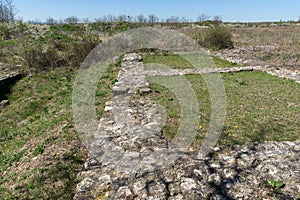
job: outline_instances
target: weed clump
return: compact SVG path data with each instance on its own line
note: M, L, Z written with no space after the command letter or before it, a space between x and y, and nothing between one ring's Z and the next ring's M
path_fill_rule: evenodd
M218 26L216 27L210 28L205 34L204 38L204 42L205 46L214 50L217 50L229 48L233 48L232 34L229 28L220 26Z

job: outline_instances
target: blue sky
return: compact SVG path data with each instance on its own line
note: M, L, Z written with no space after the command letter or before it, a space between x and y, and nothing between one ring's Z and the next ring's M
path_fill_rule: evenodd
M239 21L243 22L252 21L268 21L291 20L298 20L300 16L300 0L14 0L15 5L19 11L18 16L22 18L26 21L38 19L42 21L49 17L57 19L63 19L70 16L76 16L80 18L87 18L94 19L100 16L111 14L116 15L123 14L135 16L142 13L146 16L150 14L155 14L161 18L165 18L171 16L183 16L194 21L200 14L204 13L210 16L218 15L221 16L223 21Z

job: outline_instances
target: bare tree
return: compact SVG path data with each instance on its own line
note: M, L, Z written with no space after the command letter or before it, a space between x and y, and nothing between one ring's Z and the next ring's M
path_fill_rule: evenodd
M210 19L210 16L209 16L205 14L202 14L198 16L197 21L202 22L206 21Z
M76 24L80 21L79 20L76 16L73 16L69 17L65 19L64 20L65 23L72 24Z
M152 14L148 16L148 21L150 24L154 24L154 23L158 22L159 18L156 16Z
M213 16L213 21L220 22L222 22L222 17L218 15L214 15L216 16Z
M50 17L46 19L46 23L50 25L57 24L58 24L58 21L53 18Z
M180 22L185 23L189 23L191 21L183 16L180 18Z
M106 23L109 22L109 16L104 15L104 16L96 18L95 17L95 22L102 22ZM111 20L113 20L113 18L111 15Z
M2 23L6 23L13 22L15 20L15 16L17 12L12 0L0 0L0 22Z
M179 17L177 16L172 16L166 19L167 24L168 23L178 23L179 21Z
M111 23L114 22L115 18L113 15L109 14L108 16L107 14L107 22Z
M126 22L128 17L126 16L128 15L123 14L121 15L119 15L116 20L116 21L121 22Z
M138 22L141 23L146 23L147 20L143 14L141 14L136 17Z

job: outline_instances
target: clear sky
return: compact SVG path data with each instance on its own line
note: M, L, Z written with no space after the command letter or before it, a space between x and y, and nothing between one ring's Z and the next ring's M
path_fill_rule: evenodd
M93 20L98 17L110 14L115 15L124 14L134 16L142 13L146 16L153 13L161 18L166 18L170 16L183 16L188 19L195 20L200 14L204 13L210 16L218 15L221 16L223 21L241 22L256 21L261 21L298 20L300 16L300 0L14 0L14 3L18 10L18 16L25 20L25 21L38 19L42 21L49 17L57 19L63 19L70 16L76 16L81 19L86 18Z

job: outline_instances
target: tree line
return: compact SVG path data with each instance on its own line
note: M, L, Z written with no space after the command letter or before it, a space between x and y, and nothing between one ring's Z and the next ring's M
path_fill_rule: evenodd
M57 20L51 17L47 18L44 23L37 19L27 21L30 23L43 24L41 23L52 24L65 24L63 23L72 24L82 23L97 22L109 23L118 22L143 23L153 24L156 23L191 23L198 22L202 23L207 21L218 22L222 22L222 18L218 15L210 16L203 13L198 16L196 20L192 20L185 17L172 16L165 18L161 18L153 14L147 15L140 14L136 16L126 15L125 14L115 15L110 14L90 20L89 18L81 19L75 16L71 16L64 19ZM0 23L7 23L15 21L17 10L14 4L13 5L13 0L0 0ZM300 18L299 16L298 22L300 22ZM294 20L289 22L295 22Z
M153 14L147 15L140 14L136 16L127 15L123 14L119 15L113 15L109 14L101 17L95 18L93 21L87 18L83 19L79 19L78 17L74 16L66 17L68 18L58 20L51 17L47 18L44 23L37 19L27 21L30 23L36 23L59 24L65 23L69 24L86 23L93 22L102 22L106 23L119 22L144 23L154 24L155 23L187 23L196 22L193 20L191 20L184 17L175 16L171 16L166 18L161 18ZM0 0L0 23L6 23L15 21L17 10L13 3L13 0ZM201 14L197 19L198 23L212 19L214 21L221 21L221 17L216 15L211 18L211 17L205 14Z
M81 23L98 22L108 23L119 22L141 23L146 23L150 24L159 23L192 23L196 21L193 20L191 20L184 17L175 16L171 16L166 18L160 18L160 17L153 14L148 15L146 16L142 14L140 14L136 16L127 15L123 14L119 15L114 15L108 14L110 15L105 15L101 17L96 18L93 20L88 19L88 18L83 19L79 19L79 18L75 16L71 16L62 20L58 20L51 17L47 18L45 22L48 24L60 24L64 23L73 24ZM200 22L209 21L207 20L218 21L222 21L220 16L216 15L216 16L211 17L205 14L201 14L197 19L196 22Z

